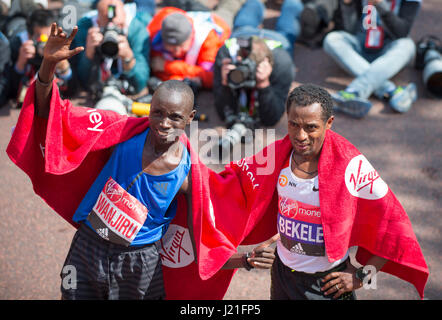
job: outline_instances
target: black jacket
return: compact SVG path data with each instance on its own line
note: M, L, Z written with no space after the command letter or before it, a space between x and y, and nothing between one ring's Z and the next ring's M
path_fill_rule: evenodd
M258 89L258 113L261 124L265 126L271 126L277 123L285 110L285 100L288 94L291 84L294 80L295 76L295 67L287 51L279 47L273 50L274 63L272 72L270 76L270 86L262 89ZM224 120L224 108L227 106L232 109L237 109L237 102L232 91L229 87L222 85L221 72L222 60L225 58L230 58L229 52L225 45L220 48L216 57L214 68L214 75L213 90L216 109L221 119Z

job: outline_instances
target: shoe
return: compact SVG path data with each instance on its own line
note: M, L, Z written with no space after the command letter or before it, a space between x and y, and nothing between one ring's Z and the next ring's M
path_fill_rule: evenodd
M408 111L417 99L417 89L415 83L409 83L406 87L398 86L395 90L391 95L388 102L391 107L396 111L400 113L404 113Z
M351 116L355 118L361 118L365 116L369 111L371 109L372 105L370 101L366 99L358 97L357 94L349 92L343 90L333 94L332 93L332 97L336 104L334 107L336 110Z

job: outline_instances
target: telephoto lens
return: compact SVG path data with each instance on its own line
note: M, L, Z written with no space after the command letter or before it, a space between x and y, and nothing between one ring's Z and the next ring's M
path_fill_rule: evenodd
M442 44L439 38L432 35L428 35L423 38L417 43L416 50L416 62L415 67L420 70L422 70L423 81L428 91L436 97L442 98Z
M423 80L427 87L428 91L438 98L442 98L442 57L439 51L433 50L429 50L425 56L425 66L423 72Z
M227 132L219 142L218 145L219 159L223 159L226 155L230 155L230 153L234 146L240 142L242 138L246 135L247 131L247 130L246 126L242 123L235 123Z
M119 31L115 28L106 28L106 29L103 34L103 41L101 45L101 51L104 56L110 58L115 58L118 54L119 50L118 43Z
M95 108L102 110L110 110L122 115L127 115L129 110L132 105L132 100L122 94L115 86L111 86L104 87L102 96L100 100L96 104Z

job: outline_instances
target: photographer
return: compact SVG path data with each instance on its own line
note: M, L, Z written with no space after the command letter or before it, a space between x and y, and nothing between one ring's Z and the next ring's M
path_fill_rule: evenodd
M12 65L11 71L9 76L10 84L10 93L12 97L17 99L18 106L20 107L29 84L35 77L36 72L40 67L42 59L42 53L48 37L50 33L50 26L56 19L51 11L43 9L35 9L27 19L26 28L28 29L19 33L10 40L10 44ZM71 92L70 89L72 81L72 72L68 60L63 60L58 63L56 69L57 83L63 93L67 95Z
M151 37L152 44L151 57L151 65L154 76L163 81L172 79L177 80L182 80L187 79L204 88L212 88L213 82L213 66L218 49L222 46L224 42L230 35L230 28L226 22L219 16L211 12L196 11L190 12L186 12L178 8L170 7L165 7L158 12L153 18L148 27Z
M117 78L127 80L133 88L131 94L135 94L141 91L146 85L149 74L148 58L149 50L149 36L146 30L146 24L137 16L132 4L125 5L119 0L100 0L97 5L97 10L92 11L78 21L79 30L72 46L82 46L86 49L76 57L74 61L79 81L89 89L98 84L102 84L112 75Z
M408 111L417 98L417 91L414 83L410 83L404 87L395 85L390 79L414 60L415 52L415 43L408 36L421 5L421 0L405 0L401 1L379 0L340 0L338 22L342 22L336 26L339 30L328 33L323 42L323 47L326 53L340 66L355 78L345 89L333 95L337 109L359 119L369 112L372 105L368 99L373 94L380 99L386 99L391 108L400 113Z
M269 126L275 125L283 114L285 99L295 76L294 66L291 58L283 47L277 41L255 37L247 38L232 38L227 40L225 44L218 52L215 63L214 74L214 85L213 90L215 99L215 106L221 119L226 120L226 115L243 111L247 112L254 120L258 124ZM250 72L251 77L255 79L255 84L241 87L241 84L235 85L229 84L229 75L231 71L236 69L238 63L244 62L245 59L253 61L251 65L255 64L256 68ZM245 40L250 43L250 52L245 54L243 52L248 50L241 49L239 44Z

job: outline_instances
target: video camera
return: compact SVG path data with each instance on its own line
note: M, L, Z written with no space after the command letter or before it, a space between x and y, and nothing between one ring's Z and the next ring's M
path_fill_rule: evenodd
M440 98L442 97L442 43L438 37L430 35L423 38L417 43L416 50L416 55L415 68L419 70L423 70L423 80L426 87L432 94Z
M249 58L252 48L252 38L238 38L237 42L239 46L238 56L242 58L234 63L236 68L230 71L227 76L228 80L228 85L231 89L235 90L243 88L254 88L256 84L256 62Z
M117 57L119 50L118 44L119 40L118 39L120 35L124 35L123 30L112 24L108 23L105 27L100 29L100 31L103 35L103 39L102 43L98 49L99 53L104 57L113 59ZM107 15L109 23L116 17L115 5L109 5Z

